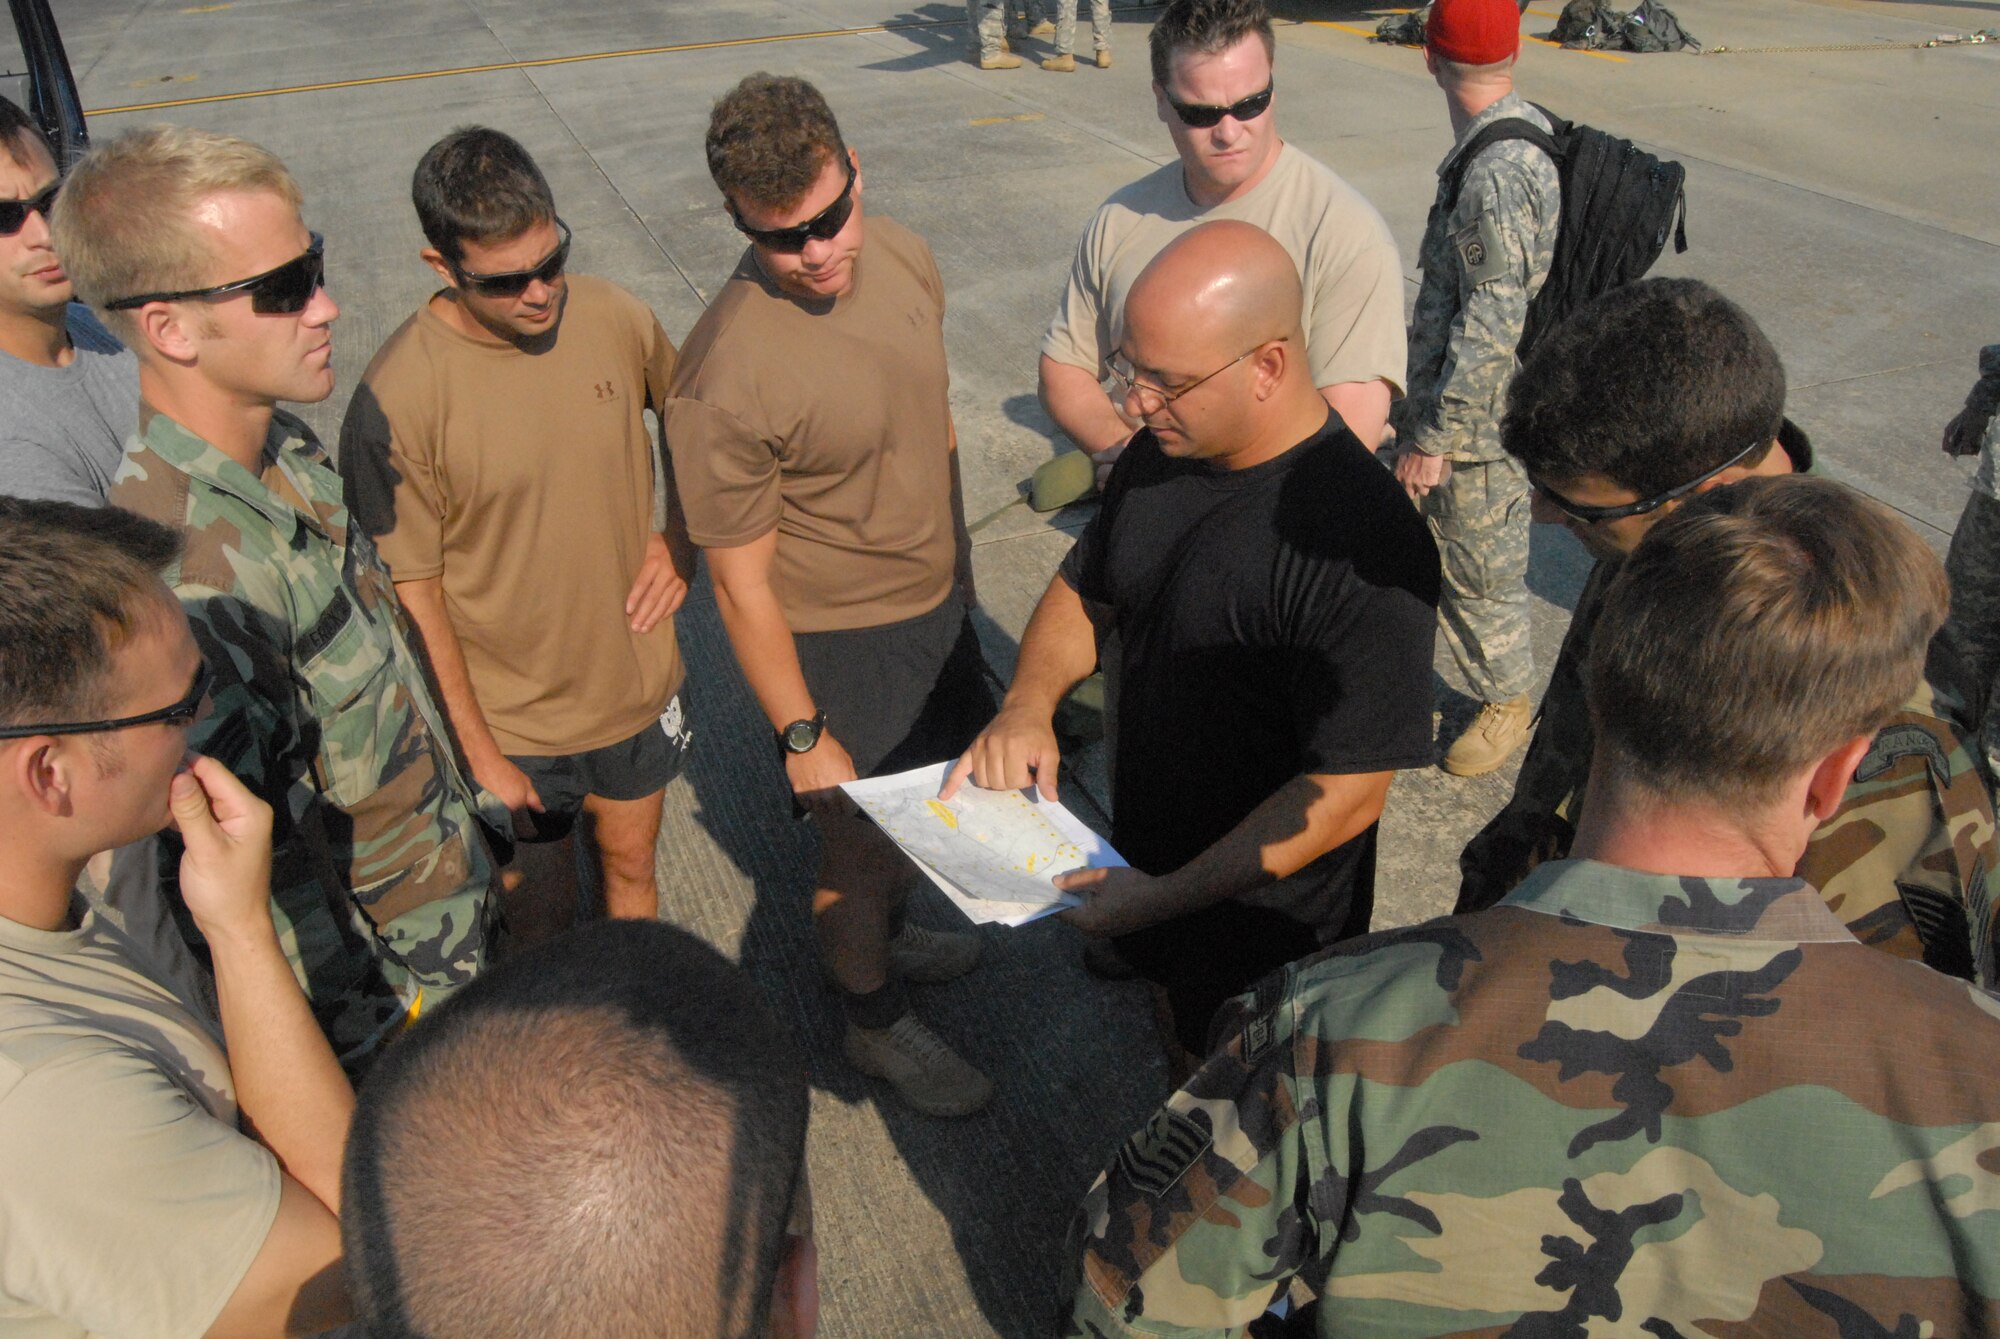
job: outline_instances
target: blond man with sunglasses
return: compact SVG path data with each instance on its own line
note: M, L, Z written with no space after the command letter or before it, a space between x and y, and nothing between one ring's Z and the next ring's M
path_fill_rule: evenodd
M1206 221L1241 220L1272 234L1289 253L1304 282L1304 324L1312 384L1370 450L1380 445L1393 396L1402 393L1406 359L1401 262L1388 226L1372 205L1334 172L1280 137L1275 124L1274 35L1263 0L1174 0L1160 15L1149 38L1156 109L1179 158L1111 195L1086 226L1057 312L1041 344L1040 400L1059 429L1099 463L1099 479L1141 425L1104 388L1109 361L1122 340L1127 296L1138 276L1169 241Z
M428 244L420 255L443 284L375 353L342 424L340 464L355 521L377 540L423 643L472 773L513 811L521 883L508 915L522 943L560 931L578 906L574 830L580 832L609 916L651 918L659 911L654 858L665 786L679 773L691 737L678 695L684 674L673 621L695 564L669 472L644 415L659 412L677 351L646 304L607 280L567 272L572 242L543 174L522 145L498 130L473 125L451 132L423 154L412 177L412 199Z
M183 532L186 550L166 570L212 673L214 713L191 731L191 745L221 761L277 813L272 902L281 942L342 1062L357 1072L410 1018L471 979L485 963L494 859L481 828L478 794L461 770L404 629L402 608L369 536L350 524L338 479L313 433L279 401L320 402L332 392L331 326L339 311L323 284L323 241L301 221L301 193L282 163L261 147L237 138L171 126L135 131L98 148L71 171L55 212L55 240L78 290L127 338L139 360L141 416L109 501Z

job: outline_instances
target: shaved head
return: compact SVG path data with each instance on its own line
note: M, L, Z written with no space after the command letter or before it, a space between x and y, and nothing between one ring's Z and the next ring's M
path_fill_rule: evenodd
M1302 326L1303 289L1296 264L1282 246L1265 231L1241 221L1217 221L1200 226L1175 239L1144 269L1127 296L1120 354L1144 384L1187 393L1164 405L1152 400L1137 406L1167 453L1232 460L1243 450L1256 451L1303 423L1306 429L1282 443L1287 447L1311 432L1324 417L1324 403L1312 385Z
M1227 349L1226 358L1260 342L1300 332L1303 292L1298 270L1288 253L1271 235L1250 224L1234 220L1207 223L1176 238L1146 267L1128 295L1126 310L1127 335L1143 330L1146 344L1201 346L1203 354Z

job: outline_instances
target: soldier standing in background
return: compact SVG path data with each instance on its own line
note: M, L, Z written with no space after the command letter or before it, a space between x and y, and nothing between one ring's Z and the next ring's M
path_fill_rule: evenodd
M1980 456L1969 498L1952 539L1946 566L1951 585L1951 614L1943 631L1967 672L1969 693L1977 703L1977 744L1983 755L1989 788L2000 778L2000 720L1993 711L1996 681L2000 681L2000 461L2000 343L1983 347L1979 356L1980 375L1960 411L1945 428L1942 448L1948 456Z
M67 180L54 218L57 247L80 293L118 325L140 360L141 420L108 501L186 533L185 552L166 572L213 676L213 713L191 730L189 746L222 762L275 811L272 905L285 951L342 1062L355 1071L419 1009L468 981L485 965L494 860L480 827L477 795L463 776L409 640L389 575L367 536L349 524L339 479L310 430L276 403L322 401L333 391L330 327L339 310L323 287L323 243L302 224L298 185L270 152L241 139L173 126L130 133L91 153Z
M1441 766L1452 775L1474 776L1495 770L1526 740L1531 724L1532 649L1526 583L1530 528L1526 476L1499 446L1498 420L1528 311L1553 262L1561 211L1558 167L1545 151L1520 139L1492 143L1463 165L1460 151L1484 126L1515 117L1548 132L1549 120L1514 92L1511 71L1519 48L1519 12L1512 0L1438 0L1426 28L1426 66L1446 96L1456 142L1439 167L1440 186L1420 248L1421 283L1409 334L1409 394L1391 413L1398 436L1397 477L1424 512L1440 549L1445 579L1439 617L1453 658L1482 707L1448 750Z
M1010 21L1010 0L966 0L967 19L972 37L972 58L981 70L1018 69L1023 63L1020 57L1011 53L1008 40Z
M1284 969L1218 1019L1219 1046L1207 1065L1123 1146L1078 1213L1065 1334L1236 1336L1295 1278L1318 1293L1315 1334L1580 1334L1609 1319L1635 1334L1757 1333L1986 1334L2000 1324L2000 1240L1984 1222L2000 1103L2000 1005L1991 994L1857 943L1792 866L1918 675L1945 606L1945 577L1924 544L1883 506L1828 480L1781 477L1709 492L1657 527L1612 585L1593 649L1590 706L1600 724L1593 791L1573 859L1544 866L1494 910L1379 934Z

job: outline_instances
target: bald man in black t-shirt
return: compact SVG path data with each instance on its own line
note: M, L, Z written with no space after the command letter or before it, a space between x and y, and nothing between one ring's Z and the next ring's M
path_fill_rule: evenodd
M1208 224L1179 237L1148 266L1128 297L1125 337L1110 365L1127 410L1146 424L1113 470L1100 511L1065 560L1034 613L1003 708L950 774L946 795L963 783L1055 793L1059 755L1050 720L1064 693L1102 663L1116 722L1112 841L1133 867L1078 871L1057 881L1084 902L1061 915L1089 935L1114 937L1127 958L1167 990L1180 1046L1200 1055L1215 1008L1271 970L1320 946L1367 930L1372 906L1376 827L1394 770L1432 761L1430 683L1439 571L1435 545L1397 485L1319 397L1306 364L1298 274L1283 249L1259 228L1233 221Z

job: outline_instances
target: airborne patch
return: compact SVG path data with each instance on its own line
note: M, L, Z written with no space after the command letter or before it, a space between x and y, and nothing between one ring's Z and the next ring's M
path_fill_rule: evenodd
M1498 231L1488 214L1482 211L1476 218L1452 235L1451 243L1457 254L1467 287L1475 287L1502 277L1508 272L1507 254L1501 243Z
M1171 1189L1201 1155L1213 1144L1212 1134L1200 1120L1172 1108L1163 1108L1118 1151L1117 1164L1120 1173L1136 1188L1157 1200Z

